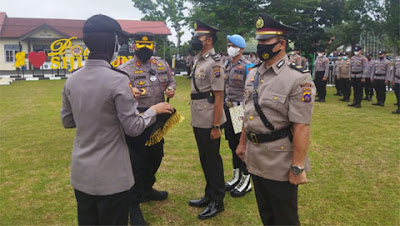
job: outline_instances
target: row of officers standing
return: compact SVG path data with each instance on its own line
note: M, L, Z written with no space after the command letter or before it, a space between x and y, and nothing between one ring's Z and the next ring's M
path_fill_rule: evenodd
M363 48L360 46L355 46L354 51L354 56L350 57L350 52L339 53L334 70L337 93L334 95L343 96L339 101L350 102L351 91L351 87L353 87L353 102L347 105L350 107L361 108L361 101L366 100L371 101L375 90L377 102L372 104L378 106L385 106L386 94L386 86L390 81L391 83L397 99L395 105L399 108L391 113L400 114L399 98L400 68L400 56L398 56L394 59L393 70L390 69L392 64L386 57L386 52L382 50L378 52L379 59L373 60L372 54L369 54L366 58L363 54ZM325 102L326 92L326 85L328 77L329 67L329 60L325 55L325 49L322 48L318 50L318 55L315 61L314 68L314 80L317 88L318 102ZM366 95L363 98L363 89Z
M198 215L198 219L210 219L224 210L224 197L227 190L233 197L241 197L253 189L249 179L252 178L260 216L264 225L279 224L300 225L297 204L298 186L307 182L306 173L309 169L307 154L309 142L309 131L315 94L315 86L308 71L290 63L286 51L288 35L294 28L276 21L268 15L260 14L256 21L257 54L261 62L255 66L242 57L246 43L240 35L228 36L228 60L223 62L213 47L217 40L218 29L197 20L194 25L195 33L191 48L199 52L195 58L191 79L191 122L206 183L203 197L189 201L189 206L205 208ZM76 128L71 165L71 184L74 189L78 210L78 223L94 225L127 225L129 216L132 225L146 225L138 203L154 200L166 200L169 192L154 190L155 175L163 157L163 140L151 146L144 145L161 115L172 114L175 110L165 101L175 96L176 83L169 65L164 61L153 56L154 46L153 34L146 32L139 32L134 35L135 45L135 57L115 70L110 64L117 56L121 45L132 35L124 31L116 20L103 15L95 15L85 22L83 30L84 41L90 52L86 65L71 75L65 83L62 94L61 118L64 128ZM233 178L225 183L223 165L220 150L221 127L225 127L225 134L232 152L233 168ZM242 105L244 113L234 120L228 109ZM235 132L234 128L237 121L242 132Z

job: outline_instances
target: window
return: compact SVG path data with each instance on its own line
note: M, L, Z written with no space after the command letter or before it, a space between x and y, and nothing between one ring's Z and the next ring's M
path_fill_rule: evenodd
M6 44L4 45L5 55L5 62L7 63L11 63L15 62L15 55L18 51L19 53L20 48L18 44L12 45L14 44Z

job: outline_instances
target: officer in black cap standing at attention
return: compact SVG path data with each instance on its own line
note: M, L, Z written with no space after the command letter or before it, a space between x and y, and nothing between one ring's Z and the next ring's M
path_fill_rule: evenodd
M385 101L386 97L386 86L388 82L391 78L390 77L390 62L386 57L386 52L382 50L378 52L378 55L379 59L374 61L374 65L371 72L371 82L373 82L375 88L377 101L376 103L373 103L373 105L384 106Z
M263 63L251 70L247 78L245 88L245 102L244 127L236 153L246 162L249 172L251 173L260 216L264 225L299 225L297 198L298 194L298 186L307 182L305 170L307 170L307 154L310 132L310 125L315 94L315 87L308 71L289 62L286 50L289 32L295 29L282 24L265 14L260 14L256 22L257 34L257 52Z
M318 99L315 101L321 102L325 102L326 90L326 85L328 77L329 67L329 60L325 55L325 50L324 48L320 48L317 53L318 55L314 63L314 80L317 90L318 95Z
M207 219L215 216L224 210L224 205L223 201L225 194L225 188L222 159L219 152L220 146L221 129L220 127L226 120L223 110L224 86L224 71L220 55L216 53L213 47L218 38L216 32L220 30L204 23L199 20L195 20L194 27L195 33L192 45L193 50L200 51L195 57L194 67L192 71L191 100L190 104L191 108L191 122L198 147L200 160L206 181L205 193L203 197L199 199L189 201L189 206L200 207L206 207L198 216L199 219Z
M137 136L156 121L156 114L167 113L172 113L173 109L168 103L162 103L152 106L141 115L137 110L137 102L134 98L134 93L129 86L128 74L111 67L110 62L114 61L120 48L120 44L126 41L129 33L123 31L117 21L107 16L98 14L88 19L83 26L83 41L90 51L88 58L84 67L72 74L65 83L62 94L61 118L64 128L76 128L76 134L72 152L71 173L71 184L75 191L77 203L79 225L128 225L129 191L134 184L134 179L124 132L130 136Z
M351 83L353 87L353 93L354 91L353 99L353 103L348 105L348 106L357 108L361 108L361 103L363 95L363 92L362 83L365 82L365 78L367 77L366 73L368 72L368 61L366 57L362 55L362 47L360 46L355 46L354 50L354 54L356 54L351 58L350 65L350 69Z

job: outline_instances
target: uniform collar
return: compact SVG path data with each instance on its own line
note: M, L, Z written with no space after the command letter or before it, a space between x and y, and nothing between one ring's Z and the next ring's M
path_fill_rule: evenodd
M201 56L201 58L204 58L202 59L207 60L208 56L209 58L210 56L215 54L215 52L214 48L211 48L210 50Z
M111 67L110 63L104 60L96 59L87 59L85 63L85 66L101 66L111 68Z
M286 53L284 56L269 68L266 68L265 62L264 61L260 67L260 71L259 69L260 74L262 74L271 68L275 74L279 74L283 69L285 65L286 65L288 61L288 57Z

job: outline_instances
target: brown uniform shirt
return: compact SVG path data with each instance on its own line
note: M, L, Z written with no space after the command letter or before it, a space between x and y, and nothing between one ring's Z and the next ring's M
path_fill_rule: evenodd
M353 56L351 59L350 68L351 78L366 78L367 76L366 74L368 70L367 68L368 66L368 62L367 58L362 55L358 56Z
M215 51L216 50L212 49L203 55L198 54L195 58L195 63L193 71L194 80L200 92L219 91L224 91L224 80L225 74L221 60L216 60L212 57L215 56ZM202 99L198 100L190 100L191 112L191 126L199 128L212 128L214 121L214 103L209 103L207 99ZM220 122L221 125L227 121L224 113L222 116ZM191 85L191 93L197 93L192 80Z
M394 63L392 73L391 80L389 81L396 83L400 83L400 56L397 56L394 61Z
M289 61L291 63L295 63L297 65L302 65L302 59L300 55L296 54L292 55L291 54Z
M338 75L340 79L345 78L350 78L350 59L343 60L343 59L338 62L337 72L337 76Z
M165 101L164 92L169 87L176 89L176 81L173 76L171 72L172 72L167 62L166 61L153 58L155 57L151 58L150 63L142 63L136 56L134 58L125 63L118 68L124 71L129 74L129 78L131 82L132 86L138 88L142 93L138 100L139 105L137 106L140 108L148 108L158 103ZM150 74L151 70L153 71L154 75Z
M267 118L277 130L284 128L294 123L305 124L310 124L313 110L313 103L316 91L314 84L309 73L303 73L291 68L289 62L287 55L286 55L269 69L265 68L265 62L258 67L251 70L246 80L245 93L245 106L244 121L245 131L260 134L271 132L263 123L254 107L253 94L254 89L253 84L256 72L260 72L258 91L259 95L258 100L260 107ZM246 152L245 159L249 172L266 179L281 181L289 181L289 171L291 166L293 154L293 145L287 137L275 141L255 144L248 139L246 143Z
M374 61L373 66L373 68L371 72L371 79L378 80L390 80L390 61L387 59L385 58L381 60L379 59Z

